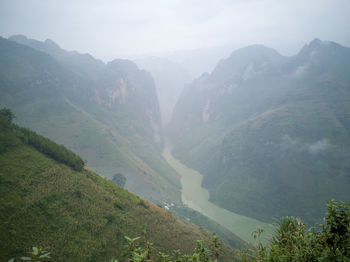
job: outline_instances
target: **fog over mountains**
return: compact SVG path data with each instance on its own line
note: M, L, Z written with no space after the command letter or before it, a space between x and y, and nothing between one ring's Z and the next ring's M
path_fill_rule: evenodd
M277 217L294 214L312 222L320 218L323 212L322 207L330 197L349 201L350 135L350 49L335 43L316 39L304 46L296 56L285 57L269 47L256 45L243 48L233 52L230 57L220 61L212 73L203 75L185 88L175 108L168 132L175 146L174 151L175 156L188 165L204 173L203 185L209 190L211 201L229 210L268 221Z
M127 60L117 59L105 64L89 55L64 51L50 39L44 42L28 39L23 36L13 36L11 41L1 38L1 78L2 84L0 88L1 96L0 101L1 105L12 109L16 116L16 121L20 124L30 128L68 147L79 154L87 161L89 166L103 175L112 178L114 174L121 173L127 177L126 187L154 201L166 200L179 201L179 184L177 175L172 169L167 167L166 161L161 158L160 153L162 149L161 119L155 87L153 79L149 73L141 70L132 62Z
M220 61L211 73L205 73L190 84L190 76L176 63L160 58L146 58L136 61L140 66L152 72L140 71L132 61L117 59L106 64L87 54L63 50L51 40L42 42L17 35L8 39L30 47L40 52L14 45L3 38L3 50L19 50L2 63L11 63L18 68L3 77L2 103L14 109L19 122L63 143L82 155L91 167L108 177L120 172L126 175L128 188L155 201L179 201L179 176L160 155L164 141L161 116L160 103L166 128L165 132L173 143L175 156L189 166L198 170L204 174L203 186L209 189L211 201L234 212L269 222L272 218L287 215L298 215L310 222L317 221L323 214L324 203L331 198L348 200L349 175L349 114L349 49L336 43L316 39L304 46L297 55L290 57L283 56L273 49L260 45L254 45L236 50L227 58ZM18 51L24 52L29 64L17 63ZM19 68L27 72L25 77L17 78ZM41 51L55 58L46 57Z
M179 64L167 59L156 57L147 57L134 60L137 65L141 68L151 73L154 79L158 96L163 125L167 124L170 120L173 110L178 99L183 89L184 85L190 82L192 78L187 70L186 70Z
M283 56L273 49L260 45L254 45L235 50L228 58L222 59L211 73L204 73L190 84L190 75L179 65L169 60L158 58L146 58L135 61L143 68L148 69L151 73L141 70L130 60L116 59L106 64L90 55L61 49L52 39L41 42L18 34L2 40L2 69L1 104L14 110L18 122L62 143L82 155L90 167L108 177L120 172L126 176L127 187L157 203L168 201L180 203L180 175L171 168L161 155L164 144L164 134L172 140L174 155L185 164L204 174L203 184L210 192L210 201L233 212L269 222L274 218L287 215L297 215L311 223L319 220L324 212L325 202L332 198L349 201L349 179L350 108L349 49L333 42L315 39L303 47L297 55L289 57Z
M64 50L52 40L38 41L22 35L16 35L0 39L0 108L9 108L15 115L15 123L31 129L80 155L86 166L71 173L69 167L43 154L24 137L20 128L10 123L0 128L0 156L13 176L5 172L0 181L11 181L15 194L21 194L22 183L33 185L32 178L46 184L43 174L52 174L46 178L52 180L56 173L65 178L58 183L67 184L65 194L69 193L77 176L86 186L75 190L72 196L81 202L86 197L93 201L92 189L96 194L96 200L103 208L94 211L109 210L107 215L93 217L102 222L97 227L106 234L110 225L130 225L130 230L119 230L119 234L137 233L141 230L146 237L149 224L153 233L166 225L166 232L187 244L194 236L209 237L202 229L188 227L182 223L193 222L208 230L218 233L232 248L242 248L251 237L247 230L262 223L270 231L275 219L284 216L298 216L311 225L322 220L327 202L332 198L350 202L350 49L334 42L314 39L293 56L283 56L273 49L262 45L251 45L235 50L227 57L220 60L211 72L204 72L197 78L177 62L162 57L146 57L134 60L116 59L106 63L88 54ZM14 201L4 185L9 204L3 204L3 210L23 204L30 214L45 219L58 210L54 204L64 198L52 188L41 197L48 200L42 206L46 211L42 214L22 203ZM195 201L198 196L208 196L212 210L220 210L230 218L240 219L245 230L235 231L229 222L205 214L205 204L194 211L184 203L205 203L209 201ZM92 170L115 182L117 177L125 179L127 189L156 204L152 204L123 190L115 195L112 184L95 174ZM33 170L33 176L21 176L16 162L23 158L23 167ZM140 221L126 222L135 214L152 217L142 227ZM55 224L51 221L50 227L42 237L46 241L53 241L50 237L55 231ZM190 184L201 190L201 194L188 190L186 195L194 198L184 200L184 188L188 189ZM158 248L170 249L168 244L154 238ZM166 211L172 212L188 222L179 222ZM1 123L6 123L6 109L0 117ZM225 245L225 259L233 251ZM7 238L13 234L6 223ZM92 208L94 204L82 202L82 206ZM20 217L23 209L16 209L15 216ZM12 255L12 246L3 248ZM88 241L98 241L100 237L95 236ZM71 212L71 207L65 207L64 212ZM106 244L100 247L107 253ZM90 256L98 256L95 249ZM30 241L27 234L23 243ZM61 239L53 245L63 244ZM36 167L30 165L38 160ZM124 204L118 203L119 196ZM190 173L197 177L192 180ZM80 212L76 217L84 217Z
M195 261L199 262L234 261L256 262L269 261L346 261L350 259L350 115L350 0L218 0L168 0L103 0L48 1L36 0L0 0L0 261L16 262L24 260L57 261L101 261L164 262Z

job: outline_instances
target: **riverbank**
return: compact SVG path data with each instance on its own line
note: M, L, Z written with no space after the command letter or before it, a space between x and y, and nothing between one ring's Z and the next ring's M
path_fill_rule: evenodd
M181 176L182 194L181 193L182 202L189 207L199 212L215 221L229 230L244 240L249 242L253 242L252 232L260 228L264 230L264 234L267 238L273 232L273 225L265 223L249 217L239 215L218 206L209 201L209 191L201 186L203 177L199 172L184 165L172 156L171 152L171 148L168 144L164 149L162 155L167 161Z

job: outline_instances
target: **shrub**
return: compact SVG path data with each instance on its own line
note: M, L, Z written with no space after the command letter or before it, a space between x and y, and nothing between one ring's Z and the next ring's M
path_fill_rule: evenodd
M77 171L81 171L84 166L84 162L81 157L77 155L71 151L66 148L65 146L56 144L55 142L36 133L26 128L17 127L17 135L24 143L29 145L33 147L42 153L47 155L57 161L67 165Z
M114 175L112 179L113 182L121 186L122 187L124 187L126 182L126 177L122 174L118 173Z
M301 262L324 261L350 261L350 212L349 203L336 202L333 200L328 203L328 212L323 224L313 228L308 228L300 219L292 217L287 217L281 218L278 222L275 232L268 245L265 246L260 242L250 249L240 252L240 260L246 262ZM124 254L128 261L137 262L150 262L154 261L163 262L212 262L218 260L221 243L215 235L210 246L206 246L203 241L198 240L196 247L191 255L183 254L176 249L172 254L166 254L161 252L154 256L152 253L153 247L151 243L147 242L145 247L138 246L137 241L140 237L133 238L125 237L128 241L128 245ZM49 252L34 247L30 257L25 257L21 260L34 261L46 261L49 257ZM254 238L259 238L263 232L261 229L253 233ZM115 218L107 216L107 220L111 220ZM110 262L118 262L114 257ZM14 258L9 261L13 262Z
M268 245L264 246L259 242L254 248L241 253L241 261L294 261L298 262L321 261L350 261L350 212L349 203L338 203L331 199L328 205L328 212L323 224L308 229L304 223L300 219L292 217L285 217L280 219L276 227L276 230ZM259 231L257 237L263 232Z

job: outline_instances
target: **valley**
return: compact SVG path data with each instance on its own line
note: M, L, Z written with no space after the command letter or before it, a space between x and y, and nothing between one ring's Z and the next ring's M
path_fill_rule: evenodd
M153 70L160 87L158 91L151 73L141 69L131 60L116 59L106 64L88 55L63 50L50 39L43 42L17 35L8 39L0 38L0 106L13 110L15 123L31 129L80 154L85 165L109 179L118 174L125 178L125 188L129 190L178 216L222 237L233 248L244 248L246 242L256 242L251 234L259 228L263 228L262 242L267 243L274 230L272 223L282 216L299 216L310 225L320 221L330 198L349 202L350 138L350 105L349 74L350 49L331 42L325 42L315 39L303 48L295 57L284 57L266 46L250 46L234 51L231 56L220 61L214 70L185 85L186 75L181 68L167 61L157 60L154 67L148 62L144 65ZM159 68L170 66L168 71ZM167 94L167 88L174 89ZM174 85L166 85L169 80Z
M187 253L195 247L195 241L200 238L210 243L212 235L198 227L180 220L168 212L147 200L132 193L84 166L81 158L66 148L34 132L11 123L6 115L10 111L0 110L0 243L0 260L5 261L12 257L19 261L20 254L25 254L28 248L34 246L43 247L51 253L52 261L109 261L111 257L123 258L124 248L127 243L125 236L142 238L138 243L143 244L151 240L154 244L153 248L155 253L159 251L165 252L175 248ZM231 261L230 257L233 251L230 247L223 245L223 257L225 261Z
M133 0L81 1L0 0L0 261L75 262L315 262L325 261L350 262L350 0L320 0L186 1Z
M202 187L202 183L203 175L197 171L187 167L184 165L171 154L171 147L168 143L165 147L162 155L167 161L181 176L181 183L182 187L181 198L184 204L210 218L226 228L239 237L248 242L254 243L254 239L252 236L252 232L256 231L258 227L264 230L264 234L263 236L265 240L271 236L274 229L272 225L244 216L236 214L218 206L209 201L209 194L208 190Z
M325 204L332 198L344 201L350 201L350 160L350 88L350 49L333 42L315 39L303 47L296 55L289 57L283 56L273 49L262 45L252 45L236 50L228 57L220 61L212 72L201 76L185 87L182 94L175 107L171 121L165 130L173 145L172 154L185 165L200 172L203 176L202 186L208 190L211 202L232 212L269 223L280 217L287 216L299 216L310 225L321 222L325 209Z
M89 167L107 178L112 178L115 173L122 173L126 178L126 188L154 202L166 199L175 203L180 201L179 186L177 175L166 163L160 155L162 144L160 111L153 78L148 72L138 69L134 63L128 60L116 59L107 64L89 55L64 50L51 40L43 42L18 35L8 39L0 38L0 105L11 109L16 116L16 123L29 128L67 147L82 156Z

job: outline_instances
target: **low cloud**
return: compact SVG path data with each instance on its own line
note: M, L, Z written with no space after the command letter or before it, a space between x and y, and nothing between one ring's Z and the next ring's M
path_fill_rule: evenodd
M314 143L309 146L308 147L308 151L312 154L317 154L321 152L326 151L331 146L328 140L324 138L324 139L318 141Z
M288 135L283 135L281 139L281 143L280 144L283 150L291 150L300 151L298 152L306 151L310 153L311 154L315 155L325 151L331 148L331 144L328 139L324 138L317 141L313 143L305 143L299 140L300 139L293 138Z

